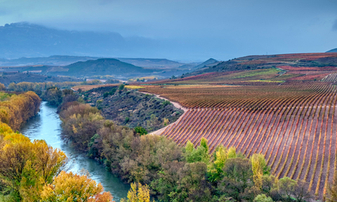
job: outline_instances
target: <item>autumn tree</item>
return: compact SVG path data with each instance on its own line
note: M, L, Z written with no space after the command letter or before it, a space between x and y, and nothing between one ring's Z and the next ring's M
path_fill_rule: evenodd
M150 202L150 191L147 185L143 185L139 183L132 183L131 185L131 189L129 190L127 195L127 199L122 198L121 202Z
M108 192L103 192L103 187L100 183L98 184L93 180L84 175L73 174L72 172L67 173L63 171L56 177L55 177L53 182L44 186L41 195L42 200L47 202L62 201L94 202L101 202L106 201L104 202L112 201L112 195Z
M26 137L21 134L15 133L7 133L3 139L0 150L0 178L7 183L7 187L10 191L13 197L25 201L34 201L39 200L42 187L46 184L51 183L53 178L59 173L67 161L66 155L61 151L48 146L44 140L41 140L32 142Z
M5 85L1 83L0 84L0 89L1 91L6 89Z
M262 180L262 176L265 174L268 174L270 169L268 167L263 154L253 154L250 159L251 163L252 163L253 177L254 182L256 187L262 188L262 184L263 184Z

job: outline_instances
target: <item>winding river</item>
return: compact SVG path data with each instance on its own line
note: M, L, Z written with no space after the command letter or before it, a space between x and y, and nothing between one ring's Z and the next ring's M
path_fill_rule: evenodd
M37 139L44 139L48 144L54 148L58 148L65 152L69 159L71 168L68 170L73 172L78 173L83 169L87 170L90 174L90 177L103 185L105 191L110 191L114 198L113 200L117 202L122 198L126 198L130 186L121 182L120 179L114 176L109 172L101 165L95 161L86 157L84 154L78 152L68 144L63 143L60 137L61 130L61 120L56 112L58 108L50 106L45 102L41 102L40 112L26 123L21 130L21 133L27 136L32 140Z

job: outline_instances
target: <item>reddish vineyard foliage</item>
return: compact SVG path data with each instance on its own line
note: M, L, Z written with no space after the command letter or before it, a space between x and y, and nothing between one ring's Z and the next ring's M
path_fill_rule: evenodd
M164 88L152 86L140 90L161 95L178 102L189 109L179 121L166 128L162 135L167 136L183 146L189 140L196 145L202 137L207 138L210 145L210 150L212 153L219 144L228 147L233 146L248 156L257 153L265 154L268 163L272 168L272 173L278 177L288 176L294 179L300 179L308 182L308 189L321 198L326 194L327 186L333 179L335 169L337 165L336 153L337 138L337 124L335 114L335 107L337 100L337 89L334 85L323 83L308 83L308 85L287 84L279 86L253 86L215 87L207 86L195 88L191 87L176 87L172 86Z

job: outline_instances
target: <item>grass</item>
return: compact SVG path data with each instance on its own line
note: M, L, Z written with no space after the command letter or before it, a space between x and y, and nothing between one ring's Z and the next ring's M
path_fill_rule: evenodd
M81 85L72 87L72 89L74 89L76 91L80 89L83 91L87 91L92 89L101 87L114 86L119 86L120 84L120 83L118 84L112 84L96 85Z
M273 74L277 74L282 71L276 68L269 68L271 69L254 70L246 71L238 73L235 73L231 75L234 79L250 77L261 76Z
M245 82L259 82L274 83L282 83L286 81L281 80L248 80Z
M146 88L144 86L134 85L125 85L125 88L130 89L137 89Z

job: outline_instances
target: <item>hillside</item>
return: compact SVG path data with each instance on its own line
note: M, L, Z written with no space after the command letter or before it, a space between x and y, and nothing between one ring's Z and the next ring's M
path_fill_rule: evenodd
M116 58L119 60L123 62L129 63L134 65L137 66L149 69L169 69L176 68L184 64L182 63L166 59L145 58Z
M239 151L248 156L258 153L264 154L272 174L279 178L286 177L303 180L308 183L304 186L320 199L326 195L327 185L332 182L337 160L337 140L335 136L337 129L336 105L337 101L337 53L314 53L310 54L288 54L268 56L247 56L220 63L208 68L203 68L184 78L162 80L134 85L129 88L139 88L139 91L157 94L179 103L188 109L177 122L166 129L160 134L173 140L179 144L184 145L189 141L196 145L203 137L208 140L210 152L214 152L220 144L228 148L234 146Z
M333 66L337 66L337 53L307 53L305 54L291 54L269 55L264 55L248 56L237 58L231 60L219 62L219 63L214 65L207 68L200 69L193 72L188 75L197 75L212 72L223 72L230 71L247 70L264 69L268 68L281 66L302 67L316 67Z
M214 64L218 62L218 61L212 58L209 59L202 63L192 68L195 68L193 69L207 68L209 66L213 66L217 64Z
M151 95L146 95L133 90L128 90L126 89L119 91L117 86L112 86L108 87L101 87L90 90L84 93L85 97L84 96L85 101L94 105L101 110L103 116L107 119L112 120L119 125L125 125L132 128L139 126L144 127L148 132L156 130L176 121L183 113L183 111L174 107L170 102L157 98Z
M49 76L32 73L2 73L0 76L0 83L5 84L3 85L7 86L11 83L28 82L57 82L76 81L84 81L82 80L73 78L65 77L61 77Z
M43 57L32 57L28 58L26 57L14 59L0 59L0 66L31 66L36 65L55 66L63 66L71 64L80 61L84 61L97 59L99 58L93 57L81 56L77 56L57 55L53 55L55 56Z
M109 58L104 58L95 60L90 60L83 62L77 62L63 67L69 71L65 72L60 72L54 73L61 75L81 77L88 77L96 75L111 75L127 77L148 74L152 73L155 71L142 68L128 63L122 62L120 60Z
M332 49L326 52L337 52L337 48L333 49Z

